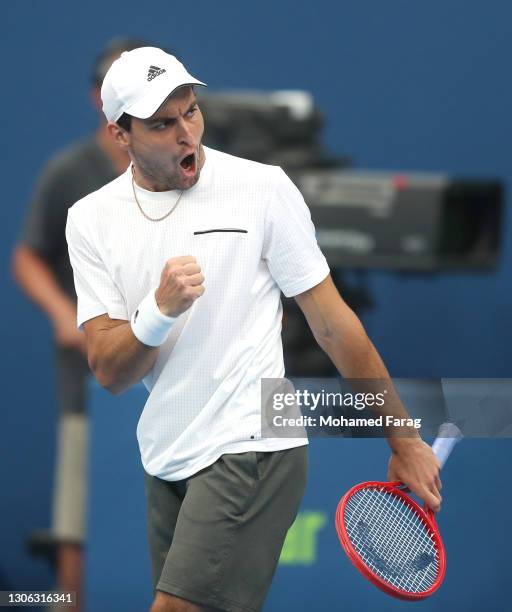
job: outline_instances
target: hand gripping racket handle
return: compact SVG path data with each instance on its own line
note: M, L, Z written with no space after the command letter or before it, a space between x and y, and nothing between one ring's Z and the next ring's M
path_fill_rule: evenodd
M438 431L438 435L432 445L432 449L438 460L442 469L456 444L460 441L463 436L460 430L454 423L446 422L441 425ZM425 504L424 509L426 513L434 524L436 524L435 513ZM406 492L411 491L408 487L400 483L396 483L400 489Z
M435 440L432 446L432 449L440 464L441 468L443 467L454 447L460 440L463 436L458 427L453 423L448 423L448 422L441 425L438 432L438 436Z
M441 425L438 431L438 435L432 445L432 449L438 460L442 469L456 444L460 441L463 436L460 430L454 423L446 422ZM435 513L426 505L423 508L435 526L436 524Z

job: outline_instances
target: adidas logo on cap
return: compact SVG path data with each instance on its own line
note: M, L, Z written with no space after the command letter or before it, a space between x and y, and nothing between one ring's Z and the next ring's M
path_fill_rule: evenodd
M153 65L151 65L149 69L147 77L147 81L151 81L152 80L158 76L166 72L166 70Z

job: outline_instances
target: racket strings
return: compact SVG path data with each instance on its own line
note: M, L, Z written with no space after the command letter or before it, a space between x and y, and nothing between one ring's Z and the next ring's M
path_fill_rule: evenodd
M404 547L411 544L413 538L409 538L409 543L406 542L404 537L408 530L412 531L416 539L422 539L423 534L417 530L418 525L414 520L415 516L404 516L404 508L407 509L407 505L395 499L398 505L403 505L399 510L402 523L388 520L384 514L390 510L385 506L389 504L389 498L384 498L384 502L379 507L374 498L369 507L369 512L375 514L376 520L387 526L388 532L385 536L381 530L375 538L366 522L361 520L357 524L359 542L363 546L368 561L381 576L402 589L416 592L422 590L422 577L418 576L417 572L427 568L427 583L429 574L434 581L436 575L431 565L436 558L424 549L429 547L429 542L422 546L423 550L417 554L404 557Z
M365 488L358 491L349 499L345 509L345 521L347 533L357 553L370 569L388 583L405 591L417 593L427 590L434 584L439 572L439 559L435 542L431 532L428 527L413 509L399 497L381 488Z

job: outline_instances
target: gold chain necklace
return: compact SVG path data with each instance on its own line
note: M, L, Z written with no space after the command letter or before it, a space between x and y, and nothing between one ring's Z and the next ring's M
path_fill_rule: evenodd
M134 198L139 209L143 216L147 219L151 221L156 222L161 221L168 217L174 210L177 206L183 194L183 189L181 192L176 201L170 210L164 215L162 217L156 218L151 217L145 213L141 206L139 202L136 194L135 183L132 169L132 187Z

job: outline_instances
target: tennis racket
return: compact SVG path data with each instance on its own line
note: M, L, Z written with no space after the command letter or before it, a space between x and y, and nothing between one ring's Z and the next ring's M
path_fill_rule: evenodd
M365 482L355 486L346 493L339 502L336 513L336 528L342 546L353 564L368 580L388 594L404 600L421 600L433 594L443 582L446 569L445 551L433 511L426 506L422 507L408 495L406 487L400 482ZM463 435L453 423L446 423L441 426L432 448L442 467L456 444Z

